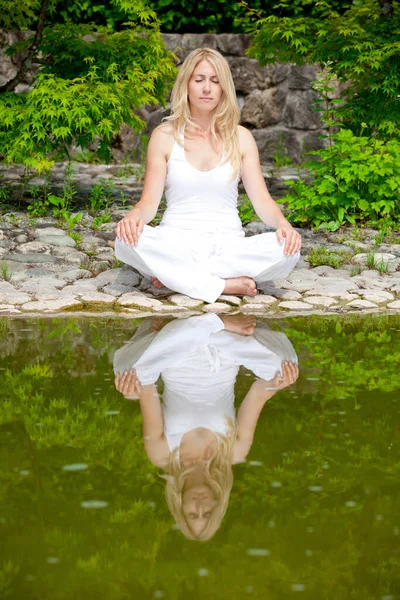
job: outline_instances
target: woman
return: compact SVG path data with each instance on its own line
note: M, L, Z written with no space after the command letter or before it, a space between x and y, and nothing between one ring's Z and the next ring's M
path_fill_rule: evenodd
M256 283L284 277L292 270L298 259L301 242L300 236L288 222L267 191L259 162L257 146L250 132L238 125L240 116L232 78L227 61L216 50L201 48L190 53L182 65L172 92L170 118L153 132L149 143L143 192L140 200L128 214L118 223L115 250L117 258L131 265L151 280L158 287L166 286L170 289L207 302L214 302L222 293L256 295ZM263 222L276 228L276 232L245 238L237 210L238 186L240 176L256 212ZM152 228L146 225L155 217L165 186L167 208L160 226Z
M115 385L129 399L139 398L143 421L143 433L146 452L152 462L166 471L166 497L170 510L180 529L188 539L204 541L210 539L218 528L226 511L233 480L232 465L245 460L251 446L257 421L264 404L279 390L293 383L298 377L297 357L291 344L283 333L274 332L251 316L210 314L172 321L158 331L149 320L141 325L132 340L114 354ZM234 388L240 365L252 370L258 378L252 385L239 409L237 419L234 404ZM156 383L160 374L164 384L162 404L157 390Z

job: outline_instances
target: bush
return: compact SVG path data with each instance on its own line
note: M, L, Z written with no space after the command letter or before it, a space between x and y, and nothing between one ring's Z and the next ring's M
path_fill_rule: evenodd
M309 169L313 178L311 183L304 180L286 182L294 192L286 196L284 200L292 211L290 219L294 222L334 231L346 223L355 224L359 222L374 224L383 219L399 222L400 200L400 142L392 139L386 143L375 138L357 137L351 131L343 129L332 136L335 143L330 147L309 153L319 157L321 162L313 161L302 166Z

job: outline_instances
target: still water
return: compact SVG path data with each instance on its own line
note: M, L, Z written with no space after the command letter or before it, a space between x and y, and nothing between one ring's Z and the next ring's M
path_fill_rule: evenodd
M131 599L277 599L400 600L400 317L388 316L333 318L312 317L264 321L250 317L221 319L211 314L176 320L155 318L142 321L121 319L0 319L0 531L0 597L20 600Z

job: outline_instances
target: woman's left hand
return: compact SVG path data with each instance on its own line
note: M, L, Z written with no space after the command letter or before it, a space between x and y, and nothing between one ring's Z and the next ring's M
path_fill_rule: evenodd
M285 223L276 230L276 234L279 242L282 243L286 240L284 252L285 255L293 255L300 251L301 245L301 236L289 223Z

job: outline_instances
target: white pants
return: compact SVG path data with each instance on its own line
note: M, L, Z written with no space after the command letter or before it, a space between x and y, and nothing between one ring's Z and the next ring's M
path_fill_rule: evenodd
M293 269L299 257L299 253L288 257L284 253L284 244L279 243L275 233L266 233L246 238L239 232L228 233L217 231L213 233L201 233L196 230L180 229L164 226L152 227L145 225L137 247L115 239L115 254L118 259L132 266L146 277L154 276L170 289L185 295L208 302L214 302L223 292L225 285L225 279L243 276L252 277L257 283L286 277Z

